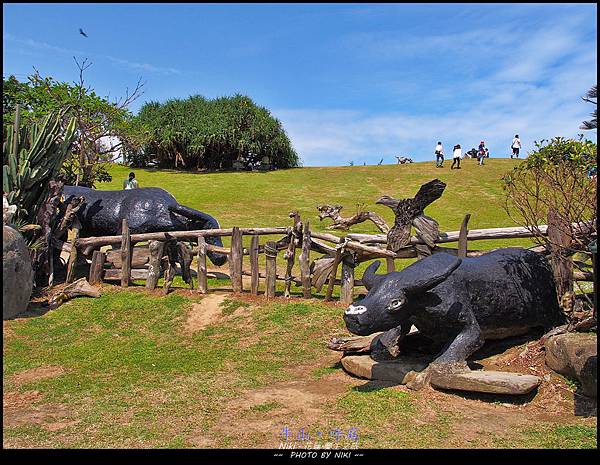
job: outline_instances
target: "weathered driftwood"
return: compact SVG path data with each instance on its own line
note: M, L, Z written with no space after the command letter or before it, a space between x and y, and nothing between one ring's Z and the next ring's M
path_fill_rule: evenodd
M556 285L557 293L559 300L567 292L573 292L573 258L566 253L570 248L573 239L570 234L569 223L562 218L554 209L550 209L548 213L548 223L547 234L552 268Z
M275 297L276 283L276 263L277 251L276 246L274 241L268 241L265 246L266 266L266 297L271 298Z
M207 266L206 264L207 250L205 238L202 236L198 236L197 240L198 244L197 257L197 268L198 290L201 293L205 293L208 291L207 276Z
M376 201L377 204L381 204L391 208L395 216L395 221L393 226L387 234L387 248L392 251L397 251L410 243L410 238L411 225L415 227L418 239L419 238L432 249L439 232L439 226L437 222L431 218L424 215L423 210L434 201L441 197L446 186L442 181L435 179L421 186L414 198L398 199L385 195Z
M49 303L48 301L50 309L55 309L67 300L78 296L99 297L100 293L98 289L91 286L85 278L81 278L67 286L57 294L50 298Z
M190 289L193 290L194 286L193 278L191 272L191 264L193 260L192 250L183 242L177 241L177 262L180 264L181 268L182 277L185 283L189 285Z
M329 349L336 351L349 352L371 352L371 344L374 338L384 333L382 332L377 332L368 336L346 337L332 337L327 345Z
M105 269L104 274L103 281L121 281L123 276L122 273L122 269ZM147 280L148 276L148 269L131 269L129 275L130 281L134 280Z
M231 248L231 252L229 256L230 275L234 294L235 293L241 293L243 289L242 278L242 273L241 275L243 255L242 244L242 233L238 227L234 227L232 233Z
M148 275L146 281L146 289L155 289L161 274L161 261L164 249L164 242L160 241L150 241L148 249L149 257ZM133 266L137 268L135 265L135 260L132 260L134 264ZM135 248L133 256L135 257Z
M340 300L343 304L348 305L352 302L353 298L354 278L354 263L352 255L348 254L343 258L342 263L342 279L340 295Z
M353 225L370 220L376 225L378 229L384 233L389 232L389 227L383 218L374 212L362 210L361 206L358 206L358 210L356 214L346 218L342 217L340 213L343 208L341 205L319 205L316 209L320 212L319 217L320 221L326 218L331 218L333 222L332 224L326 227L326 229L334 229L347 230Z
M300 243L302 232L302 224L300 220L300 214L296 211L292 211L289 216L294 219L294 225L289 235L289 242L288 247L283 257L287 260L285 276L287 277L284 287L284 297L290 297L291 279L293 267L295 262L296 250L296 246Z
M103 278L104 272L104 265L106 258L106 253L98 250L93 252L92 261L90 266L89 279L89 285L95 285L101 283Z
M506 228L496 228L476 229L468 230L467 237L469 241L483 240L506 239L529 238L534 236L527 228L521 227L508 227ZM367 234L350 233L346 237L351 240L364 244L386 244L387 240L386 236L382 234L373 235ZM438 238L435 242L438 244L458 241L460 235L460 231L452 231L448 232L440 232ZM416 237L411 237L409 245L424 244L424 241ZM544 225L539 227L542 234L546 234L548 227Z
M124 218L122 221L122 229L121 252L121 286L126 288L129 284L129 279L131 268L131 259L132 255L131 246L130 234L127 219Z
M195 240L199 236L207 237L208 236L231 236L233 232L233 227L226 229L213 229L186 231L181 231L161 232L137 234L131 234L131 242L140 242L152 240L166 241L169 237L182 240ZM98 236L100 237L80 238L77 242L77 246L83 250L85 254L89 254L89 250L107 245L118 244L121 242L121 236ZM289 228L285 227L276 227L272 228L239 228L242 234L247 235L257 235L287 234Z
M457 255L460 257L467 257L468 239L468 231L467 227L471 214L467 213L464 218L459 232L458 247L458 251Z
M71 241L70 240L71 248L70 253L67 265L66 282L69 283L73 282L74 276L74 270L77 260L77 248L75 245L79 237L81 225L79 221L75 218L73 225L73 237Z
M314 261L311 265L311 285L315 288L316 292L320 292L324 284L331 273L332 267L335 261L335 257L322 257Z
M148 246L137 246L136 247L132 247L131 260L130 264L132 268L142 268L148 265L150 261L150 251ZM121 252L120 248L106 251L106 262L115 268L121 268L122 266Z
M297 286L301 286L302 283L300 278L296 276L292 276L288 279ZM275 274L275 280L278 281L286 281L286 277L283 275ZM266 280L267 276L267 274L258 272L260 273L258 273L259 278L264 279ZM243 271L242 274L244 276L251 276L251 272L249 271Z
M337 271L340 262L342 258L342 249L338 248L331 267L331 271L329 277L329 281L325 299L328 301L332 299L332 294L336 279Z
M259 245L259 236L255 235L251 237L251 242L249 254L250 256L250 273L251 279L250 288L252 295L258 295L259 283L259 261L258 257ZM243 269L241 273L243 274Z
M302 244L302 251L299 257L299 262L304 298L310 298L311 296L310 264L310 253L311 235L309 227L309 222L303 225Z

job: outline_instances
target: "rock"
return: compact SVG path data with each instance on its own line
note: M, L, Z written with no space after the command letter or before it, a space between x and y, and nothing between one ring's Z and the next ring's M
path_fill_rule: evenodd
M432 371L430 381L432 386L444 389L458 390L487 393L502 394L520 395L529 393L541 383L541 378L531 375L493 371L474 371L463 373L449 373L437 371Z
M3 319L9 319L26 310L31 296L34 280L34 275L32 267L32 263L25 240L21 234L12 227L3 225Z
M580 380L582 393L587 396L597 398L597 335L590 333L567 333L548 338L545 343L546 355L546 363L548 367L565 376Z
M341 361L342 365L347 372L356 376L372 380L389 381L397 382L400 384L404 384L408 381L407 374L412 371L417 372L424 370L427 366L430 360L416 357L401 356L392 361L386 361L378 362L374 360L368 355L351 355L342 357Z

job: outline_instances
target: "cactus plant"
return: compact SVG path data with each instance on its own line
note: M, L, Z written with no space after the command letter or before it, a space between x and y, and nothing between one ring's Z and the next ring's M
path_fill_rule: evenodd
M64 130L61 125L64 112L52 112L41 121L22 128L18 132L18 153L14 153L13 134L12 127L6 126L4 132L3 155L3 191L8 194L7 199L9 203L17 206L16 219L30 223L35 223L37 211L46 198L49 181L57 175L70 151L76 135L75 129L76 125L75 119L70 120Z

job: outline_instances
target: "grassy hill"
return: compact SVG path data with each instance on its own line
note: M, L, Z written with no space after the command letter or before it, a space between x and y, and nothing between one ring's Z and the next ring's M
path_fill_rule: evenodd
M181 280L169 296L134 284L126 289L103 283L100 298L76 298L53 310L44 309L3 323L3 448L245 448L278 448L284 431L289 430L292 444L300 431L305 431L319 447L416 448L597 448L596 417L574 416L579 400L574 393L578 386L545 367L543 353L524 343L486 362L485 369L519 371L545 377L537 393L520 398L478 396L430 390L417 391L352 377L341 368L340 355L325 346L331 336L345 334L341 303L293 297L270 299L215 289L218 285L230 289L228 283L209 282L210 294L204 295L185 289ZM323 230L328 223L318 223L316 204L340 202L350 214L358 202L392 222L391 210L372 203L384 192L398 197L412 196L421 184L436 177L448 183L447 192L426 211L446 230L457 230L465 212L472 213L471 228L512 225L502 208L500 176L518 162L509 160L494 160L479 168L474 160L466 160L462 170L436 169L433 163L360 167L308 168L262 173L195 174L153 170L135 170L142 187L157 186L167 189L182 203L215 215L223 226L289 226L288 211L297 208L315 229ZM130 169L112 166L113 182L103 188L118 189ZM377 233L372 224L355 227L355 231ZM496 247L503 244L481 241L473 247Z
M172 193L180 203L208 213L217 218L223 227L256 227L287 226L292 223L287 214L292 210L298 210L304 221L310 221L312 230L325 231L331 220L318 221L317 204L334 203L343 205L342 216L351 216L359 204L380 215L390 224L394 223L391 209L374 203L384 193L398 198L412 197L423 183L438 178L446 183L447 187L442 197L427 208L426 213L438 221L442 231L458 230L465 214L471 212L470 229L509 226L515 226L502 207L504 198L500 181L502 175L513 168L520 161L509 159L492 159L484 166L478 166L476 160L465 159L460 170L450 170L448 165L441 169L435 167L435 162L424 162L405 165L397 165L299 168L262 173L253 172L199 174L167 170L136 169L136 175L141 187L161 187ZM130 169L114 164L109 170L113 176L113 182L97 186L102 189L119 189ZM528 245L529 241L477 241L477 248L484 249L512 245ZM352 227L352 232L371 233L379 232L371 221Z

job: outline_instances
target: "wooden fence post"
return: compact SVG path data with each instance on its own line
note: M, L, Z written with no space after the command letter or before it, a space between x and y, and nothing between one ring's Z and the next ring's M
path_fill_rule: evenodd
M90 268L89 277L89 284L94 285L102 282L103 276L103 268L106 258L106 253L96 249L93 253L92 260Z
M354 275L354 269L355 265L353 255L347 255L342 261L342 268L341 285L340 300L343 304L348 305L352 303L353 299Z
M303 291L303 298L311 298L311 290L310 267L310 245L311 239L309 225L308 221L303 225L302 247L302 251L299 257L299 261Z
M458 257L467 257L468 239L468 231L467 227L471 214L467 213L464 218L460 229L458 243L458 251L457 253Z
M197 241L198 245L197 260L197 267L198 289L199 293L206 293L208 289L207 286L207 279L206 256L206 242L204 236L198 236Z
M340 262L342 258L342 252L341 248L337 248L336 253L332 266L332 270L329 279L328 288L326 294L325 300L329 301L332 299L332 295L338 268Z
M160 241L149 241L149 251L150 255L149 260L148 276L146 282L146 289L155 289L161 274L161 261L163 254L164 246L164 242Z
M122 223L122 229L121 252L121 261L122 265L121 270L121 287L128 287L129 285L131 269L131 246L130 233L127 220L123 218Z
M81 226L78 220L75 220L72 229L73 233L73 237L70 244L71 246L70 253L67 266L66 283L70 283L73 282L74 276L74 269L76 264L77 258L77 249L76 245L78 238L79 240L80 228Z
M256 235L251 236L251 241L249 253L251 272L251 293L254 295L258 295L259 281L259 262L258 258L259 246L259 237L260 236Z
M395 272L395 266L394 259L390 257L386 258L386 263L387 273Z
M231 243L231 250L229 258L230 273L233 290L234 293L239 293L243 291L242 278L242 263L243 257L242 234L238 226L233 228Z
M265 293L267 298L271 298L275 297L276 281L276 261L277 253L276 242L272 241L267 241L264 248L266 259L266 289Z

